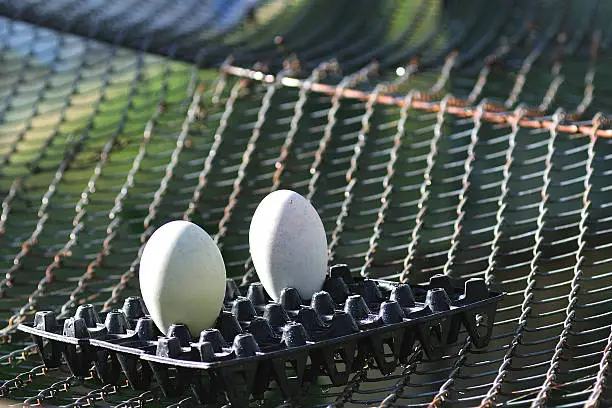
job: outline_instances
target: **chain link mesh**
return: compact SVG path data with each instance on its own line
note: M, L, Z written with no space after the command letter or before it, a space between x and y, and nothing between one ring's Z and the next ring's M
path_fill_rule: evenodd
M14 327L40 310L50 308L67 316L84 301L109 310L138 289L136 277L142 247L155 228L172 219L192 220L209 232L221 247L229 274L249 282L256 278L248 252L248 224L258 202L271 191L288 187L310 198L322 216L333 261L348 263L353 273L419 283L440 272L460 278L485 277L494 290L508 292L497 313L493 339L485 349L475 349L465 333L440 361L428 361L418 349L411 360L386 377L370 365L354 374L347 386L333 387L321 378L298 403L304 406L521 406L610 406L609 367L612 345L611 209L608 179L612 170L612 128L609 121L610 5L600 1L470 1L468 5L442 1L336 1L265 2L251 13L245 9L223 27L205 26L213 17L203 0L171 5L165 2L136 3L61 0L54 2L0 2L0 132L0 262L0 397L18 404L57 406L197 406L195 396L167 399L156 388L143 392L130 390L124 378L118 385L103 385L93 372L88 378L73 378L65 367L45 369L34 345ZM252 406L290 406L274 388Z

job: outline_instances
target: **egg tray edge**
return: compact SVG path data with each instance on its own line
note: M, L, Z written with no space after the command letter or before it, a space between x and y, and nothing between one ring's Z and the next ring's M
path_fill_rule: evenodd
M485 347L490 341L497 305L505 294L490 292L482 279L469 279L460 290L448 276L436 275L426 285L401 285L396 282L352 277L346 264L331 267L322 292L315 294L309 305L304 304L295 290L285 289L278 303L272 302L259 283L238 288L233 280L228 280L224 305L217 321L217 330L203 331L199 340L193 341L186 326L179 324L171 326L166 337L160 335L139 298L127 298L122 310L107 313L103 324L92 305L80 305L74 317L58 320L52 311L37 312L33 323L20 324L19 329L32 335L47 367L58 367L63 357L74 376L87 376L92 366L103 383L118 383L122 371L133 389L147 389L154 377L165 396L178 396L190 389L201 402L216 401L221 391L233 406L246 406L251 396L262 396L272 380L276 381L285 397L294 398L302 392L306 383L321 375L326 375L335 386L346 384L351 374L372 360L383 375L391 373L397 365L410 359L417 341L430 359L442 358L448 346L456 342L462 326L466 327L474 347ZM269 309L284 309L288 319L281 326ZM292 376L287 375L287 367L292 367ZM223 343L219 350L219 334ZM385 353L385 343L391 352ZM398 321L397 305L401 311ZM343 370L337 368L342 362Z

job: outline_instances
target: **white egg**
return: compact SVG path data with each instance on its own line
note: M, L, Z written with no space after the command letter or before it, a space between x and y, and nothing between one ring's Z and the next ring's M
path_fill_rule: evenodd
M226 271L222 255L211 237L199 226L187 221L172 221L162 226L154 232L146 244L140 261L139 278L142 297L151 317L159 329L165 334L172 323L185 323L194 337L201 331L212 327L222 308L225 290Z
M266 291L275 301L279 299L281 290L286 287L296 288L303 299L310 299L314 293L320 290L326 275L328 258L326 236L323 224L315 209L308 200L297 193L287 190L278 190L265 197L258 206L251 221L249 235L250 252L257 273Z

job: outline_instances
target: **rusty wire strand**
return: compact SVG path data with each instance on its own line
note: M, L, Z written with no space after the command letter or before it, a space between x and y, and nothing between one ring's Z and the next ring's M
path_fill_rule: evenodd
M544 95L542 102L537 109L525 110L524 114L521 119L511 118L504 119L496 122L497 118L491 119L490 116L487 120L487 115L502 114L500 115L510 114L510 111L506 112L504 109L496 110L499 106L488 104L484 104L485 108L482 114L481 120L484 122L500 124L499 128L509 125L513 127L517 127L521 130L531 128L528 126L524 126L520 123L536 118L535 119L554 122L554 117L552 121L550 116L544 116L552 106L562 81L561 68L553 67L552 78ZM508 255L501 253L500 245L505 237L502 235L502 231L511 227L506 219L507 213L508 200L510 200L509 182L510 176L510 162L507 162L507 167L503 168L504 172L501 190L502 194L499 199L499 205L497 209L495 228L491 245L491 251L489 257L489 262L486 276L489 283L494 283L493 274L499 261L498 257ZM556 132L562 127L565 126L576 125L578 130L574 134L586 134L579 129L586 130L589 128L590 124L586 125L584 123L576 121L578 117L586 111L592 103L595 89L594 78L595 69L593 66L587 73L585 77L585 91L581 102L577 104L577 108L574 116L566 115L564 119L562 115L561 119L557 123L546 129ZM451 110L457 107L468 109L478 109L480 104L476 105L487 84L492 65L486 64L481 70L475 86L470 95L465 102L468 102L465 104L461 104L464 102L451 97L449 100L448 108ZM438 394L441 398L435 400L437 401L444 402L453 402L449 396L453 385L458 387L460 385L454 384L454 380L463 378L460 370L462 366L467 366L466 361L466 356L474 352L466 348L468 343L461 348L461 350L466 350L462 355L460 351L460 356L454 364L447 380L439 389ZM441 104L441 102L429 95L414 93L414 101L398 103L399 104L392 104L400 107L400 111L413 109L413 105L419 102L428 103ZM381 231L386 219L384 215L387 208L381 199L381 204L379 208L379 212L377 220L375 224L373 235L370 235L370 240L376 235L376 223ZM5 207L8 214L11 209L10 203L17 198L19 198L21 193L18 181L15 181L14 186L15 187L13 196L8 201L8 205ZM197 211L197 203L203 190L207 186L207 181L205 181L202 186L197 185L196 190L200 189L198 195L194 194L192 201L196 203L193 211ZM388 88L381 88L381 92L377 96L377 104L379 98L383 97L388 93L392 93L398 91ZM525 84L522 84L521 89L512 106L516 103L520 103L521 94L527 92L528 88ZM466 387L461 390L457 388L456 394L461 395L465 392L466 396L471 392L473 393L476 388L472 389ZM602 117L602 125L598 128L596 133L607 131L607 121ZM462 116L451 112L445 108L441 109L438 106L438 110L432 109L430 110L439 114L440 110L449 113L449 115ZM456 238L459 238L459 234L456 232L460 229L457 225L458 218L456 217L453 232L453 236L457 235ZM449 252L452 255L457 253L461 249L458 245L454 250L452 246ZM601 365L606 357L607 348L606 348L600 364L600 373L604 370ZM377 246L374 246L374 250L370 254L372 257L370 262L373 262L373 254L375 254ZM425 109L414 109L417 113L426 111L430 108ZM465 117L474 117L477 115L477 111L469 115L465 115ZM387 183L393 184L399 183L397 180L393 183L394 179L389 179ZM354 389L352 387L349 391L351 396L355 390L359 391L358 387ZM363 91L364 95L371 96L372 91ZM136 405L143 401L137 398L133 401ZM323 180L326 174L324 173L316 175ZM209 168L205 175L205 176L210 173L212 166L209 162ZM407 99L404 94L397 97L397 102L400 98ZM405 398L418 398L412 395L406 395ZM86 400L82 402L86 405L90 404L90 400ZM305 87L300 87L300 94L307 88ZM544 228L541 224L538 218L538 228ZM605 372L601 375L604 379L609 373ZM357 98L368 102L370 98ZM455 260L454 256L450 264L453 267ZM251 80L243 77L244 83ZM556 385L552 385L551 389L558 389ZM273 181L280 180L280 178L273 177ZM369 251L373 246L371 241L370 241ZM381 209L383 214L382 221L378 221L381 219ZM539 259L543 256L540 250ZM447 257L447 262L448 264L451 257ZM544 132L533 132L533 134L538 134ZM476 387L483 386L479 382ZM514 383L511 379L507 384ZM383 190L383 195L386 193L387 189ZM461 258L457 258L456 260L457 264ZM341 95L338 99L341 99L345 96ZM147 394L145 398L152 397ZM532 128L543 127L537 126L533 126ZM185 216L190 219L190 214ZM112 236L111 235L107 235L106 239ZM503 262L499 267L504 267ZM468 121L462 121L462 123L468 123ZM332 143L331 135L329 143ZM0 215L0 223L3 221ZM83 236L85 232L81 232L81 236ZM445 270L453 270L450 267ZM511 367L505 367L510 371ZM366 377L363 381L369 381ZM91 403L96 402L92 398ZM282 165L281 175L284 168ZM448 58L445 67L449 62ZM550 205L545 209L549 210ZM367 255L366 257L366 263L368 262ZM558 142L562 138L557 138ZM316 98L313 94L312 99ZM10 191L13 191L13 185ZM516 190L511 192L515 194ZM536 246L537 244L537 235L536 237ZM377 244L376 238L374 244ZM547 170L549 165L548 163L547 163ZM315 185L315 191L317 186L319 185ZM233 212L237 214L237 210ZM116 226L120 224L112 224ZM119 217L118 212L116 217ZM399 180L399 173L397 177ZM293 120L296 115L294 114ZM509 50L512 47L508 47ZM316 93L318 91L312 91ZM390 95L394 97L396 95ZM529 279L527 284L529 285ZM571 332L570 335L574 335ZM131 247L129 250L132 251ZM308 88L310 93L310 88ZM463 190L468 190L464 188Z
M578 249L576 252L576 261L573 269L574 275L571 284L571 288L568 297L568 304L566 310L566 317L563 323L563 329L559 336L559 339L555 347L551 362L544 381L539 391L537 396L531 404L532 408L541 407L546 406L552 387L557 384L557 377L563 355L566 347L568 339L571 335L576 314L576 309L581 289L581 282L583 279L583 265L586 261L585 249L588 245L587 238L590 220L590 208L592 203L590 194L592 189L593 164L595 157L595 147L597 139L596 135L599 119L599 114L593 120L593 130L588 148L588 156L586 162L586 173L584 181L583 203L583 207L580 213L580 217L578 241Z
M118 228L122 220L120 216L123 206L123 202L128 195L130 190L134 185L134 178L147 154L147 147L151 140L154 128L159 118L165 112L165 104L162 94L161 102L153 115L146 125L142 141L138 152L127 175L125 182L119 193L115 198L114 205L109 214L108 218L111 220L107 228L107 235L103 242L103 247L92 262L88 265L87 270L79 279L78 287L71 293L70 298L62 307L62 314L67 315L70 311L79 301L79 296L85 292L86 288L86 282L94 278L95 270L101 266L104 258L110 254L111 248L111 243L116 236ZM244 84L241 80L233 88L226 105L226 112L232 110L233 104ZM227 82L222 80L215 89L212 96L213 102L223 91ZM140 258L138 256L131 266L127 273L134 272ZM202 178L200 177L194 193L194 195L205 186L200 186ZM116 291L117 297L124 287L122 287ZM192 205L191 202L185 213L191 209ZM226 123L227 118L224 114L225 120L220 123ZM145 230L146 235L150 233L150 230ZM193 97L190 105L193 106ZM206 169L207 160L204 169ZM145 246L142 244L141 249Z
M553 160L555 153L555 143L557 139L557 133L553 126L550 132L544 171L542 177L541 198L538 209L537 227L534 238L533 255L530 262L530 271L527 275L523 301L521 307L521 313L518 319L517 328L500 365L496 376L481 403L480 407L493 407L496 403L496 396L500 393L504 381L509 374L511 367L512 361L518 350L532 310L532 304L535 298L536 278L540 270L540 260L543 256L544 232L546 225L546 217L550 195L549 191L552 180ZM507 154L516 147L516 138L518 130L513 130ZM557 111L554 116L556 121L561 121L562 111ZM493 282L493 278L490 272L487 276L488 282ZM508 172L504 179L509 178L512 173ZM503 218L499 217L502 221L497 222L503 223Z
M187 111L187 114L181 126L181 130L177 137L176 145L171 154L170 160L165 168L164 175L160 181L159 188L155 191L153 199L149 205L147 215L143 222L145 230L140 237L141 244L136 257L130 266L128 270L121 275L119 282L112 286L111 296L105 301L103 310L110 310L115 303L119 300L120 294L127 285L129 281L135 277L137 273L137 269L147 240L154 231L153 222L157 216L159 208L174 175L174 170L179 161L179 157L185 146L185 142L188 136L191 125L196 119L200 110L200 103L202 94L205 89L203 83L195 91Z
M24 347L14 350L7 354L0 356L0 366L4 365L13 366L22 361L29 359L30 357L38 354L38 348L36 344L32 343L27 345Z
M386 169L386 174L382 182L383 192L380 199L381 203L369 242L368 249L364 258L364 263L361 269L360 274L365 277L369 276L369 270L372 266L374 262L375 254L379 245L379 241L383 232L383 225L386 219L388 210L391 205L393 186L392 180L395 175L395 166L399 157L399 152L402 146L404 136L406 132L405 126L408 119L408 114L411 103L406 103L400 110L400 118L397 125L397 131L394 137L393 146L389 154L389 158ZM414 96L414 92L410 92L406 97L408 100Z
M97 268L101 267L104 260L111 252L111 244L116 235L122 219L119 215L123 208L123 201L128 195L129 191L134 185L134 178L139 169L147 151L147 147L151 139L153 128L158 118L164 110L164 104L163 102L158 105L151 119L146 124L139 150L134 159L125 181L121 187L108 216L109 222L106 229L106 236L103 242L102 249L86 267L86 272L77 279L77 286L70 292L70 299L65 302L61 307L61 316L67 316L74 306L78 305L79 295L85 293L87 282L95 276L95 272Z
M503 169L504 176L501 187L501 195L498 201L499 205L496 217L497 221L494 231L494 238L491 245L491 252L488 258L488 266L485 274L485 278L488 284L493 284L493 273L497 260L497 255L499 251L499 242L501 238L503 225L505 224L503 214L507 206L507 202L506 198L509 193L510 168L513 161L515 142L516 136L519 129L516 125L521 119L514 122L512 133L509 140L509 147L506 151L506 164ZM454 382L456 375L459 375L461 364L455 364L455 368L452 372L447 381L439 391L434 399L438 404L445 399L442 396L448 395L448 390ZM562 81L559 73L560 67L557 63L553 68L553 74L556 66L556 73L547 92L544 97L541 106L547 105L547 97L549 103L555 95L550 93L557 91L552 87L558 87ZM517 116L522 114L522 108L520 107L515 111ZM466 361L466 357L460 359L464 364ZM585 95L589 94L585 87ZM589 70L586 75L588 77L591 70ZM548 110L547 106L542 110ZM489 402L482 402L486 405ZM592 96L592 89L590 93ZM469 339L467 344L469 345Z
M47 375L48 370L43 363L27 371L20 373L13 378L6 381L0 385L0 398L5 398L14 391L25 387L32 383L36 377Z
M2 202L2 211L0 217L0 235L4 235L5 231L5 227L11 208L11 203L17 196L18 192L23 188L22 183L23 178L18 176L12 183L8 193L5 197Z
M62 392L69 392L73 386L82 384L82 380L81 380L73 376L69 376L61 380L55 382L41 390L37 394L30 397L24 400L23 403L25 406L36 405L43 405L45 401L53 399ZM106 387L112 387L111 385Z
M343 408L347 402L351 402L351 399L354 393L358 391L361 384L367 377L368 372L371 367L368 363L354 373L350 381L344 386L342 390L336 398L335 401L328 405L329 408Z
M379 408L389 408L393 407L398 399L402 396L405 389L408 385L411 377L414 373L423 356L423 351L418 345L409 361L403 366L401 375L399 380L394 384L393 391L379 404Z
M457 209L457 217L455 220L453 232L451 239L451 245L447 253L447 260L443 268L443 273L448 276L453 276L453 268L457 250L459 249L459 242L465 216L465 212L464 207L468 199L468 192L471 180L470 176L473 170L473 163L476 157L475 150L479 140L479 132L482 124L481 120L484 103L479 104L479 113L474 116L474 124L470 136L470 142L467 149L467 157L464 163L464 173L462 179L462 186L459 196L459 201ZM469 335L460 351L446 382L440 387L437 393L429 405L429 407L439 407L441 403L447 400L455 382L456 377L460 375L462 366L466 362L469 351L472 345Z
M299 130L300 121L304 114L304 107L308 99L309 93L308 86L300 89L297 102L296 102L290 124L290 128L286 136L278 157L275 163L275 170L272 179L273 183L270 189L270 193L278 190L281 186L281 178L284 172L290 154L293 147L295 137ZM307 81L312 82L319 81L325 72L337 70L336 61L322 62L318 67L313 70ZM255 273L252 263L252 258L250 254L244 266L245 273L242 280L243 285L250 283L254 279Z
M210 174L212 170L214 161L223 142L223 134L228 125L233 111L234 103L238 98L241 92L245 87L248 82L241 80L236 83L232 88L227 103L227 107L224 111L220 120L220 123L214 135L214 141L205 160L204 165L198 176L198 183L191 198L187 209L183 215L183 219L187 221L191 220L198 207L203 191L208 184ZM221 87L216 89L215 95L220 94L220 90L224 88L228 80L223 75L219 84ZM213 96L213 104L215 98Z
M541 116L541 112L528 108L519 123L520 127L532 129L545 129L549 130L555 125L558 132L586 136L590 136L593 132L593 127L591 123L567 120L562 123L555 123L551 117ZM473 117L476 113L477 107L468 103L464 100L455 97L439 100L432 100L423 94L412 99L410 108L421 111L439 113L442 109L448 114L464 118ZM342 98L365 101L369 99L370 92L350 88L318 83L308 85L312 91L332 96L340 93ZM511 125L515 120L514 112L492 103L488 103L482 115L482 120L486 122ZM232 66L227 66L224 71L234 76L247 78L268 83L275 82L275 77L271 74L264 74L258 71ZM405 102L403 97L387 94L380 92L377 97L377 103L384 105L402 106ZM305 86L304 81L297 78L284 77L280 80L284 86L298 88ZM612 138L612 129L608 129L603 126L607 121L603 115L601 119L602 125L595 130L596 137ZM591 92L587 91L587 102ZM593 89L590 85L587 89Z
M127 120L127 110L119 121L115 130L100 152L99 159L87 184L75 206L75 216L72 222L73 228L69 235L69 239L65 244L55 255L51 264L47 266L44 277L40 280L34 292L30 295L27 303L21 307L18 313L13 316L8 326L3 329L2 334L5 335L13 331L18 324L34 309L38 298L44 295L46 288L54 279L54 270L60 268L64 257L70 256L70 250L77 242L78 234L84 227L84 218L86 214L86 207L90 200L90 196L96 191L96 182L101 175L104 167L109 161L111 151L115 146ZM125 106L129 108L135 95L138 81L134 81L130 88ZM93 113L83 134L83 138L93 126L93 118L100 107L102 96L94 107ZM22 249L13 267L19 266L23 257L28 254ZM137 66L136 77L141 75L143 59L140 55ZM50 186L48 191L53 191L56 189ZM40 234L42 227L34 232ZM11 279L8 272L6 280ZM45 221L49 217L45 215ZM56 173L56 180L59 174ZM50 200L47 198L47 205Z
M430 188L432 181L432 172L434 168L438 154L438 144L442 137L442 128L445 120L446 104L452 97L449 93L442 101L442 108L438 113L435 128L434 126L433 136L430 141L430 148L426 160L427 164L423 176L423 181L419 188L420 195L417 205L418 210L415 220L415 224L412 230L410 242L407 249L407 254L403 262L403 268L400 277L401 283L406 283L409 279L410 275L413 271L413 264L416 254L417 246L420 240L421 229L424 224L424 218L427 213L428 205L428 201L431 193Z
M472 342L469 336L467 336L465 341L458 353L458 357L453 364L447 380L442 385L428 406L428 408L438 408L450 400L449 396L456 380L461 374L461 370L468 358L472 346Z
M470 141L467 148L467 156L464 162L464 171L461 182L462 186L458 196L459 200L456 211L457 216L453 225L453 232L450 243L450 247L447 253L447 260L443 268L443 273L449 276L453 276L453 268L456 256L459 249L461 233L463 229L463 224L466 212L464 209L468 201L469 190L471 183L471 175L473 171L473 165L476 158L475 150L479 141L479 134L482 124L481 118L484 111L484 103L481 103L478 108L477 113L473 118L473 126L470 135Z
M279 74L276 82L268 86L266 91L262 99L260 108L257 114L257 119L252 132L242 156L242 160L239 166L236 177L233 182L231 192L226 205L223 211L223 215L218 224L218 232L213 236L213 240L220 249L223 250L223 239L227 233L228 227L233 215L233 211L238 203L243 189L248 167L251 163L252 156L256 149L257 143L262 133L262 129L266 121L268 111L272 104L272 100L278 88L280 87L283 74Z
M585 408L597 408L600 406L601 398L608 384L608 377L610 370L610 364L612 361L612 330L611 330L599 364L599 368L590 394L584 405Z
M18 74L16 79L12 84L8 93L5 97L7 102L0 111L0 116L3 117L11 106L11 102L18 96L19 88L26 81L27 65L28 61L35 56L35 45L40 38L41 29L34 29L34 39L28 45L26 52L26 56L22 61L18 69ZM30 114L26 120L25 126L15 136L8 150L0 160L0 172L4 172L4 168L9 164L12 157L18 150L19 146L23 141L27 133L31 130L33 122L32 120L36 115L37 109L43 98L43 87L34 102ZM52 61L55 63L59 61L60 55L59 51L62 48L60 44L54 51L52 55ZM11 33L4 38L7 40L3 45L3 50L2 55L6 55L5 52L11 49L8 41L11 37ZM45 75L44 82L45 86L49 86L52 76L51 71ZM56 127L47 141L52 141L59 134ZM65 100L62 111L63 114L69 105L69 99ZM83 57L80 62L82 67L85 63L85 58L86 52L84 52ZM40 149L38 155L45 155L46 149ZM65 119L61 114L59 120L55 123L59 124ZM28 174L29 176L34 168L31 164ZM62 44L65 43L65 38L61 38ZM14 24L11 24L11 32L14 28ZM76 81L74 80L73 87Z
M46 157L49 148L62 133L60 127L65 121L68 111L71 106L71 97L78 93L78 86L81 79L80 75L75 75L70 84L70 97L65 99L60 109L59 115L52 128L50 134L41 145L35 158L29 162L27 173L16 177L7 196L3 199L2 206L2 213L0 217L0 234L6 234L6 224L11 208L12 201L20 195L27 187L27 181L39 168L41 160ZM42 87L32 109L33 114L28 119L23 130L22 129L0 161L0 172L8 164L11 158L17 151L26 134L30 129L32 125L32 119L42 98L42 93L46 88ZM87 64L87 54L91 47L91 42L87 41L78 65L77 70L81 71ZM47 87L52 76L47 74L44 81ZM101 88L101 99L107 83L103 82ZM104 75L107 75L110 69L110 65L106 65L104 71ZM113 60L114 50L113 48L111 56L108 60L109 62ZM59 54L54 51L53 60L55 61ZM93 118L95 113L93 111L90 115L90 123ZM62 37L61 42L66 41Z
M336 248L340 242L341 236L345 227L345 218L349 216L350 207L354 198L353 190L358 182L357 173L359 169L359 161L366 147L369 132L371 131L370 120L374 113L374 109L376 98L382 87L378 85L368 100L365 108L365 112L361 120L362 127L358 134L357 143L354 145L353 154L350 159L350 165L346 173L346 184L343 194L344 198L342 202L341 207L335 222L335 227L331 235L331 239L328 245L328 259L330 263L334 263L336 252Z
M312 201L318 189L318 182L320 178L320 168L324 160L327 150L332 139L332 133L337 120L336 115L341 106L341 100L343 97L343 92L347 87L354 86L358 83L366 80L371 73L377 69L377 64L371 64L349 76L345 76L340 82L332 96L330 109L328 110L326 126L323 132L323 136L320 140L315 156L314 160L310 167L310 171L311 177L308 186L308 192L306 196L308 200ZM310 83L309 88L310 90L315 83Z
M55 194L58 186L63 179L72 162L80 152L94 125L94 120L100 110L103 100L104 91L110 82L107 74L102 85L100 93L93 106L92 112L89 117L87 124L77 140L71 143L64 156L46 192L41 199L41 204L37 212L39 219L34 230L30 236L22 245L22 250L13 258L13 266L7 271L6 276L0 283L0 292L4 292L11 285L15 275L21 268L23 259L31 252L32 248L38 244L38 240L49 217L48 208L51 199ZM27 303L15 314L10 318L7 326L0 331L0 335L4 335L9 332L14 330L15 328L31 310L36 303L36 299L44 293L45 286L53 280L52 276L46 273L39 283L36 289L30 296ZM105 68L106 72L110 71L112 58L111 57Z

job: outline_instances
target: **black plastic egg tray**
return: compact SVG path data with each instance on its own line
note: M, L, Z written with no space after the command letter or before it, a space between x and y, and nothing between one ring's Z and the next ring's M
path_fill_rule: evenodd
M202 403L213 403L224 397L234 406L247 406L250 398L261 399L273 380L286 398L293 399L303 392L318 376L327 376L334 386L347 384L350 375L367 363L378 368L382 374L392 373L399 362L406 362L414 352L417 340L429 359L441 358L448 346L457 341L461 328L465 327L475 347L484 347L490 340L497 304L504 294L490 292L482 278L464 281L463 288L457 288L448 276L436 275L426 285L409 285L393 282L352 277L346 264L331 267L322 291L315 294L309 302L303 301L295 289L285 288L278 303L271 301L260 282L239 288L233 280L227 280L224 306L213 329L203 330L195 340L186 326L181 324L171 326L166 336L162 336L150 318L142 301L137 297L127 298L122 309L99 315L90 304L78 306L74 317L58 320L52 311L37 312L33 323L19 325L20 330L32 334L47 367L58 367L63 357L74 376L88 376L92 368L104 383L117 384L123 371L130 386L136 389L148 389L153 378L168 398L190 392Z

